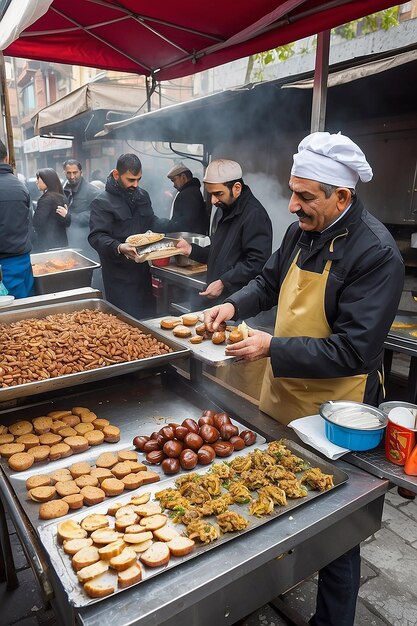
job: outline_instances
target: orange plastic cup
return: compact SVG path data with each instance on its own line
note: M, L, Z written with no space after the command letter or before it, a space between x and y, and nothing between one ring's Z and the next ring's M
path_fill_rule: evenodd
M395 464L403 466L406 462L412 451L416 443L416 430L406 428L393 422L388 417L385 439L385 453L388 460Z

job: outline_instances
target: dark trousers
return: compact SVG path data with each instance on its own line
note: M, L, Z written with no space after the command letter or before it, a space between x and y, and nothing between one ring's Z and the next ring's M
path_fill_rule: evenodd
M309 624L313 626L354 626L356 604L360 582L360 548L359 544L319 571L319 576L316 609L315 615L310 619Z

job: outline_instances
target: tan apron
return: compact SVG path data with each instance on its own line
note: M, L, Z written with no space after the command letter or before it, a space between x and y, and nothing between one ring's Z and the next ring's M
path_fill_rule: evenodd
M269 358L262 386L259 407L263 411L281 423L286 424L296 418L318 413L319 404L331 400L347 400L363 402L367 377L367 373L348 377L323 379L287 378L274 378ZM327 260L323 273L321 274L300 269L297 265L298 253L291 265L281 287L274 333L275 337L295 337L304 336L316 338L325 338L330 336L332 332L327 320L325 310L325 292L331 266L333 260ZM333 240L330 245L330 251L333 251Z

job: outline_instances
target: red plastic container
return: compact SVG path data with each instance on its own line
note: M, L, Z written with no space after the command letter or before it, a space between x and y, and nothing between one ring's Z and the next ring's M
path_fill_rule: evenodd
M167 258L155 259L152 261L152 265L158 267L164 267L169 265L171 260L171 257L165 257Z
M385 443L385 453L388 460L395 464L403 466L406 462L412 451L416 443L416 430L406 428L393 422L392 423L388 417L388 422L386 430Z

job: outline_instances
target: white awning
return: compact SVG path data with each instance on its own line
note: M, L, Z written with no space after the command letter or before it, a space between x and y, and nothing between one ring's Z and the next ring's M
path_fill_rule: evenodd
M327 84L328 88L344 84L379 73L389 70L417 59L417 50L413 50L380 60L371 61L358 66L334 72L329 74ZM282 89L290 88L307 89L313 89L314 79L312 78L282 85Z
M43 15L47 12L53 0L19 0L12 0L0 22L0 50L4 50L7 47L20 36L21 32L39 19Z
M143 92L140 88L106 82L93 82L85 85L61 98L55 102L39 111L32 119L36 135L53 131L52 127L73 119L83 113L101 110L107 110L130 114L134 113L140 106Z

